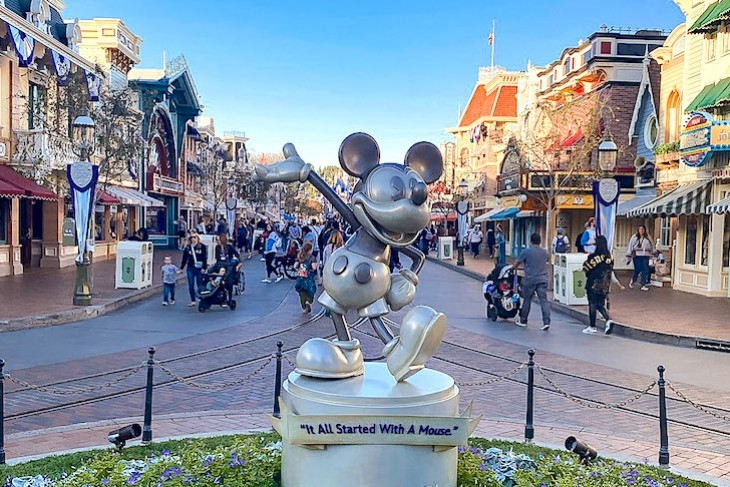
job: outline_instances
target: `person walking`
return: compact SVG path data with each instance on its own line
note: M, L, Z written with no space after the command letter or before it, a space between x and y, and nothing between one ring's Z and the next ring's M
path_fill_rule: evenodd
M589 254L583 265L583 269L586 274L586 290L589 306L589 326L582 330L582 333L591 335L597 334L596 323L597 313L601 314L606 321L604 332L607 335L611 333L614 322L610 318L605 305L612 281L617 283L621 289L625 288L617 281L613 272L614 263L608 248L606 236L597 236L595 242L596 248L594 252Z
M551 247L552 254L561 254L568 253L570 249L570 241L566 235L562 227L558 227L556 237L553 239Z
M274 263L276 259L277 253L281 252L283 243L278 230L274 228L272 228L269 233L264 245L264 257L266 265L266 270L267 274L266 278L262 279L262 282L267 283L271 283L272 274L276 274L276 282L280 282L284 277L276 267Z
M496 227L496 235L497 257L497 264L504 264L506 261L506 244L504 234L503 234L501 225L498 224Z
M595 245L597 235L596 230L595 221L594 217L590 217L585 224L585 230L582 234L581 239L581 245L583 249L583 253L590 254L595 252L596 247L596 243Z
M475 224L473 228L469 234L470 252L474 258L477 258L479 254L479 248L482 242L484 236L479 225Z
M541 238L539 234L533 233L530 238L531 246L524 250L514 264L515 269L519 269L520 265L524 265L524 276L521 282L522 307L515 325L526 328L530 311L533 295L536 293L540 302L543 323L541 330L545 331L549 330L551 322L550 311L550 304L547 297L548 274L547 269L549 254L541 245Z
M244 252L247 254L247 258L251 258L251 252L249 236L249 231L248 227L243 219L241 219L238 226L236 230L236 243L238 248L240 252Z
M173 264L171 256L165 256L161 267L163 286L163 300L162 305L166 306L175 304L175 287L177 274L182 272L178 267Z
M200 218L196 226L195 227L196 232L200 235L205 233L206 229L205 222L203 218Z
M495 237L495 233L493 228L487 228L486 239L488 254L488 258L493 259L494 257L495 244L496 242Z
M311 313L311 304L313 303L316 291L316 285L315 278L317 274L317 266L316 259L313 255L313 246L311 241L305 241L296 259L297 278L295 284L295 289L299 294L301 308L305 314Z
M203 285L202 280L202 273L208 267L207 258L207 246L201 243L198 235L195 233L189 237L189 243L184 249L180 270L186 270L189 294L191 302L188 306L192 307L196 306L197 302L196 287L199 292Z
M634 284L639 284L642 291L649 291L650 274L649 261L655 250L653 241L648 234L644 225L640 225L637 229L637 231L631 238L626 252L627 264L633 260L634 270L633 276L628 286L632 288Z
M175 222L178 227L178 249L183 250L186 245L188 233L188 226L186 220L182 218L178 218Z

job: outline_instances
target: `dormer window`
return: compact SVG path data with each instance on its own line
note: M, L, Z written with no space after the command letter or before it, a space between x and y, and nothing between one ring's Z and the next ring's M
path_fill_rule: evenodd
M570 73L571 69L571 58L569 57L568 59L567 57L564 63L563 66L564 75L566 76Z
M50 7L49 6L47 0L32 0L27 15L27 20L37 27L40 30L45 33L50 34L50 26L48 23L51 17Z
M81 29L80 28L78 18L73 21L66 21L66 32L67 44L69 48L73 51L78 53L79 45L81 43L82 39Z

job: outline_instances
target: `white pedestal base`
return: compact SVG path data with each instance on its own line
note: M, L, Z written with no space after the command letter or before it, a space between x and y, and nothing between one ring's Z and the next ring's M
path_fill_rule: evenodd
M293 371L283 385L282 398L288 414L314 416L326 422L328 416L362 416L364 425L374 424L367 417L387 417L391 424L408 424L407 417L458 417L458 388L451 377L433 370L426 369L398 384L381 363L366 363L364 376L341 380L328 380L305 377ZM457 448L407 444L327 444L323 446L291 444L285 437L283 444L282 481L284 487L335 486L356 487L361 486L394 487L456 487ZM374 443L385 441L382 436L363 434L366 442L372 437ZM396 442L409 442L408 435L398 435ZM330 423L336 431L338 420L334 417Z

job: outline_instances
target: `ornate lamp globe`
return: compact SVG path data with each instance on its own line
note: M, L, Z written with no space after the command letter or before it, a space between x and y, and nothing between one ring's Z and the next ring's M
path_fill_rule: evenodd
M458 196L465 197L467 194L469 189L469 185L463 178L459 184L458 183L457 189L456 191Z
M89 155L93 152L94 140L95 124L89 116L84 114L85 115L79 115L74 121L72 126L74 143L77 149L79 150L82 160L88 160Z
M608 134L598 146L598 162L600 170L609 172L614 170L617 163L618 151L618 147Z

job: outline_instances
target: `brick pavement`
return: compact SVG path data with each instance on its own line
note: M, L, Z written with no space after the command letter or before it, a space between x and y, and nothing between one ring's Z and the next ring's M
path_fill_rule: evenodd
M617 289L611 294L611 317L618 322L639 330L644 330L671 335L702 338L730 342L730 298L711 298L675 290L668 287L660 288L652 287L650 291L644 293L637 288L621 291ZM476 259L467 254L464 259L465 263L464 269L485 276L494 268L494 261L482 255ZM631 273L619 272L619 278L626 286ZM588 310L587 306L572 306L587 316ZM443 263L456 267L456 260L443 261Z
M58 323L78 320L80 315L72 315L69 320L58 319L60 315L67 314L72 311L83 309L98 312L98 308L141 292L136 290L114 288L116 260L112 259L93 263L93 306L88 308L74 307L72 303L76 273L75 266L60 269L38 268L31 268L19 276L0 277L0 294L2 301L0 308L0 326L2 321L10 321L13 326L4 325L0 327L0 331L30 327L44 326L48 323ZM173 256L173 262L179 265L181 252L174 250L156 250L154 256L153 287L161 283L159 269L165 256ZM19 324L24 318L28 323L24 325Z

